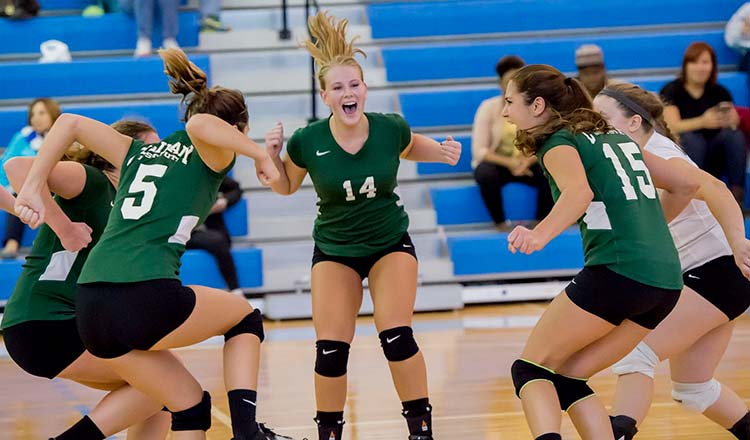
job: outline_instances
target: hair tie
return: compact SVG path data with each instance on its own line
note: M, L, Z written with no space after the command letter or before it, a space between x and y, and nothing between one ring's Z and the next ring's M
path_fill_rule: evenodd
M572 86L573 82L571 77L565 77L564 82L565 85L568 86Z

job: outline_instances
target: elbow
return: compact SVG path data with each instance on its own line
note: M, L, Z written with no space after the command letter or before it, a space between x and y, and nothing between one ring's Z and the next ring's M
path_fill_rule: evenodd
M28 158L22 157L15 157L6 161L3 168L8 179L11 184L16 190L20 183L22 183L28 170L26 165L28 162Z
M185 129L191 139L194 137L202 138L201 133L204 133L207 128L208 119L206 114L197 114L190 117L186 123Z

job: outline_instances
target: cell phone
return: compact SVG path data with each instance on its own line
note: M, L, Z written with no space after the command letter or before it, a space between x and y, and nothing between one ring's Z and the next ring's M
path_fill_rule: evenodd
M723 113L729 113L733 107L733 104L730 102L725 102L720 102L717 106L718 110Z

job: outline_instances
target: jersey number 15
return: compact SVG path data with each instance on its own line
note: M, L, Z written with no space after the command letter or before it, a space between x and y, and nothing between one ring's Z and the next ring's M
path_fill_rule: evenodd
M637 145L632 142L615 144L620 150L630 164L631 174L642 171L643 175L635 175L640 192L648 199L656 199L656 192L648 170L643 160L634 158L634 155L642 153ZM622 189L627 200L635 200L639 198L631 182L629 173L624 168L618 156L610 144L604 142L603 147L604 154L612 163L616 172L622 183Z

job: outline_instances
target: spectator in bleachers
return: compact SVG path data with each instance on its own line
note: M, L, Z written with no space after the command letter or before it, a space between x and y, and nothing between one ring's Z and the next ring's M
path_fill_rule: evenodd
M228 208L239 202L242 196L242 191L237 181L228 176L220 184L218 196L211 209L210 214L203 224L194 229L190 239L186 245L186 249L201 249L207 251L216 259L219 270L227 285L228 290L237 295L244 295L239 287L237 272L231 252L231 237L224 221L223 214Z
M13 157L24 156L35 156L42 143L44 137L61 113L59 105L56 101L48 98L37 98L29 106L27 121L28 125L23 128L12 137L0 161L0 185L8 190L13 191L2 166ZM6 226L4 247L0 254L0 258L16 258L23 237L24 227L23 223L15 216L8 216Z
M750 87L750 2L746 2L736 11L728 22L725 29L725 41L728 46L741 52L743 56L740 66L740 69L748 73L748 83Z
M152 34L154 27L154 17L158 12L161 17L162 31L162 47L165 49L180 49L176 39L179 30L178 17L179 0L158 0L158 9L157 6L157 0L118 0L118 5L123 12L134 14L137 26L138 37L136 47L134 54L135 57L144 57L150 55L152 51Z
M712 47L704 42L695 42L688 47L684 55L680 77L662 87L660 94L665 104L664 116L671 131L679 135L681 144L691 159L701 168L720 178L725 177L736 199L741 202L744 195L744 180L746 157L744 135L737 129L739 122L739 116L733 104L733 99L729 91L717 82L718 71L716 55Z
M37 0L7 0L0 3L4 6L0 10L0 17L7 17L11 19L24 19L37 16L41 8Z
M502 95L483 101L476 112L472 129L472 165L474 169L474 177L478 184L484 202L496 226L501 229L509 225L505 217L502 201L502 187L511 182L518 182L534 186L538 190L536 219L541 219L549 212L553 203L549 187L535 157L525 157L515 147L516 127L502 117L503 99ZM496 66L501 91L505 89L511 76L526 63L519 57L512 55L501 58Z
M600 46L593 44L586 44L577 48L575 52L575 63L578 70L578 75L577 79L582 83L592 98L596 96L609 82L604 62L604 57L603 52Z

